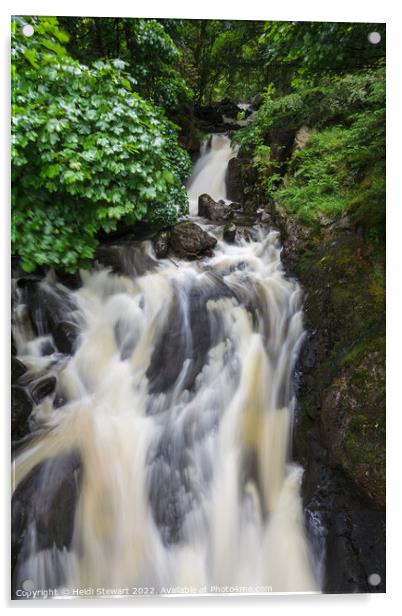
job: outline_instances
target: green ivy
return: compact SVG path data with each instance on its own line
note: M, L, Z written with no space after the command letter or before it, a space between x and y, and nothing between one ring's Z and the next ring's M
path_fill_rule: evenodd
M60 30L56 17L14 19L12 31L12 251L21 257L22 267L29 272L39 265L58 266L70 271L89 264L97 244L98 230L109 232L115 229L119 221L130 223L142 220L172 225L188 208L184 181L190 172L191 164L187 154L177 144L177 127L167 120L162 110L145 101L135 92L136 80L124 71L125 63L118 59L108 62L98 61L88 67L70 58L64 47L68 37ZM35 27L34 37L24 37L21 32L22 24L29 22Z

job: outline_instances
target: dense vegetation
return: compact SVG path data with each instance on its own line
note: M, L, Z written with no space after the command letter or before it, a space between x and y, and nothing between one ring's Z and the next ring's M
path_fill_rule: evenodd
M372 239L383 239L385 235L385 106L384 27L376 24L374 29L382 34L382 42L379 47L367 43L367 34L374 27L361 24L274 24L268 26L262 38L270 41L268 59L275 72L275 77L265 90L263 102L253 122L235 135L235 140L241 144L243 152L250 156L257 175L257 184L261 200L269 203L277 200L303 223L310 226L319 225L324 217L338 217L345 213ZM305 131L305 144L295 152L292 148L294 135L303 127ZM247 190L256 192L254 183Z
M300 221L306 224L316 224L324 215L335 216L347 211L356 223L364 228L369 234L383 237L385 233L385 76L383 67L325 79L315 86L297 85L290 94L278 97L270 90L266 93L264 102L253 123L236 135L236 140L243 146L243 150L250 153L258 175L262 199L269 200L279 199L284 206L296 214ZM281 158L271 154L270 140L295 133L302 125L309 128L309 136L304 148L295 151L287 168L287 182L283 185L280 171L284 167Z
M186 152L177 146L177 128L168 121L162 110L136 93L136 79L125 71L125 63L119 59L108 61L98 60L88 67L69 56L64 47L68 37L58 26L55 18L39 18L34 21L35 35L30 38L22 36L20 20L13 23L12 73L13 83L12 199L13 203L12 239L14 251L21 256L23 269L30 271L37 265L59 266L69 271L89 263L97 245L97 233L101 229L107 232L115 229L118 221L130 224L143 219L172 225L187 209L187 198L183 183L190 171L190 162Z

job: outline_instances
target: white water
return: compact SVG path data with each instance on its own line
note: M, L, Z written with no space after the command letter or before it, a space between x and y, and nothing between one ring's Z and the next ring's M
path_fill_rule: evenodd
M280 246L277 232L272 231L255 241L229 245L219 240L213 257L197 262L161 261L142 275L120 276L104 270L82 273L83 287L69 294L77 306L73 316L81 331L77 350L72 357L40 356L40 347L29 328L16 326L19 357L31 368L31 377L44 370L55 374L66 404L56 409L50 396L34 409L34 419L44 430L21 450L14 463L16 486L37 464L47 460L51 466L65 454L77 451L81 460L82 478L71 546L40 548L38 519L31 515L15 577L16 589L29 578L36 588L152 588L154 593L235 591L248 592L307 592L319 590L304 529L304 518L299 494L302 470L290 462L290 443L294 405L292 375L303 335L300 287L284 276L280 260ZM229 158L234 154L226 138L214 136L211 147L197 163L189 191L192 200L205 192L225 199L224 175ZM42 499L56 487L44 480L32 498ZM143 243L142 250L152 257L151 244Z
M215 134L203 144L201 151L201 155L194 167L192 175L189 181L188 190L190 209L190 214L196 217L198 210L198 197L205 193L209 195L216 201L227 199L225 178L228 163L230 159L236 156L238 149L237 147L232 147L228 136L223 134Z

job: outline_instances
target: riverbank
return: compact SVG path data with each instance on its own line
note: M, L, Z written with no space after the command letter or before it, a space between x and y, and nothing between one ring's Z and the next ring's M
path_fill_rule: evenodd
M264 177L256 171L255 159L241 151L239 157L230 161L228 172L228 194L248 204L249 209L264 208L271 224L280 230L283 247L281 257L288 276L298 278L304 290L304 312L307 334L297 366L298 400L294 438L295 457L305 466L303 489L307 528L311 525L325 536L326 556L324 589L328 592L384 592L385 588L385 263L382 243L370 239L349 214L320 216L313 224L303 224L296 212L289 211L277 198L268 204L264 201L265 190ZM311 131L304 128L270 136L271 165L280 170L284 187L290 185L298 166L292 164L308 141ZM372 572L380 575L382 582L375 587L368 582Z

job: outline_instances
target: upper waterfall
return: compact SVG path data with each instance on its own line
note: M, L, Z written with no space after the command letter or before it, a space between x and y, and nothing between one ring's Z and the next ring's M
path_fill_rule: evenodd
M203 145L200 157L194 166L193 172L188 183L188 191L190 207L190 215L197 216L198 201L198 197L205 193L209 194L216 202L221 199L226 200L227 196L226 189L226 174L229 160L237 155L238 150L238 146L232 146L230 139L226 134L213 134Z

